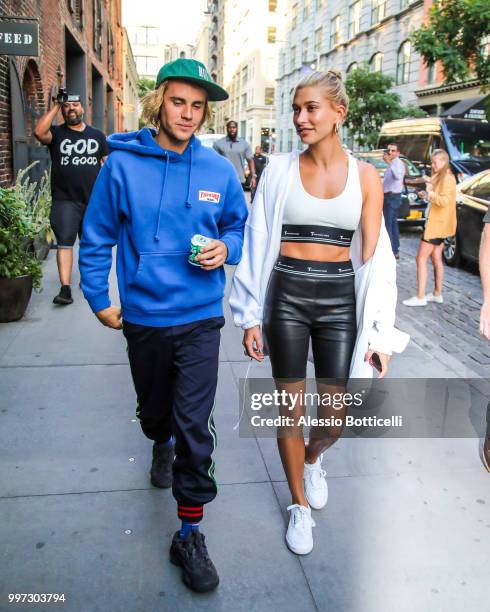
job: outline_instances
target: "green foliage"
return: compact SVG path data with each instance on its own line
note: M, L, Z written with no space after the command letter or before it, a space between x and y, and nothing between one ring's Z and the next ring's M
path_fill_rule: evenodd
M18 173L16 182L11 188L0 188L0 277L13 278L27 274L33 276L33 284L36 289L41 289L42 266L32 251L32 241L37 236L49 230L49 212L51 204L51 198L49 190L49 174L45 173L37 190L37 183L30 181L28 174L32 165Z
M27 212L34 226L36 235L40 237L45 238L49 236L51 231L50 226L50 213L52 201L50 181L50 171L46 170L41 179L39 185L35 182L31 181L28 175L29 170L39 162L35 162L24 169L19 171L14 186L14 190L19 198L25 201Z
M425 112L413 105L403 107L400 102L400 95L390 90L394 82L392 77L381 72L372 72L366 67L359 67L349 72L345 83L347 92L350 99L346 123L350 135L361 147L366 146L372 148L376 146L379 132L384 122L408 116L426 116Z
M433 4L429 13L429 22L414 32L411 37L414 47L424 58L425 62L429 65L433 65L436 61L440 61L444 67L445 82L449 83L466 80L472 77L473 70L478 79L482 81L482 89L486 90L490 89L490 63L485 48L485 43L489 45L490 19L490 2L486 0L442 0Z
M144 78L140 78L138 81L138 95L140 99L153 90L154 90L155 86L155 80Z

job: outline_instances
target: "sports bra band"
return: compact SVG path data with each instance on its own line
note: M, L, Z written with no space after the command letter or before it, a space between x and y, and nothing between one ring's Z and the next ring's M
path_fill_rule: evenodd
M282 224L281 242L291 242L314 243L330 244L349 247L351 243L354 231L334 227L318 225L300 225Z

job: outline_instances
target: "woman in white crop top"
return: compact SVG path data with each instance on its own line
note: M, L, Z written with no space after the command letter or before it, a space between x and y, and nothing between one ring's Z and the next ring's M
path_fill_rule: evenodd
M357 161L343 149L338 132L347 112L348 100L339 72L330 71L326 73L315 72L305 77L296 87L293 102L293 122L306 150L298 156L290 155L288 164L272 157L261 179L246 228L243 256L234 277L230 303L236 322L245 330L243 343L249 357L261 361L264 357L262 331L269 354L276 386L279 391L286 391L291 399L290 405L278 407L282 416L293 417L294 425L278 428L278 446L291 493L290 520L286 538L289 549L298 554L308 554L313 547L311 508L320 509L327 503L328 489L321 463L324 451L339 438L343 426L311 428L307 446L297 419L304 413L303 399L308 351L311 342L319 397L326 398L344 392L358 342L364 343L363 359L378 365L382 376L386 375L391 349L369 345L363 334L361 341L356 308L355 267L349 257L352 238L359 229L362 234L362 264L371 259L376 249L382 226L383 191L378 174L372 165ZM334 408L326 403L317 410L318 417L344 420L346 413L344 405ZM394 260L390 249L386 263L389 267Z

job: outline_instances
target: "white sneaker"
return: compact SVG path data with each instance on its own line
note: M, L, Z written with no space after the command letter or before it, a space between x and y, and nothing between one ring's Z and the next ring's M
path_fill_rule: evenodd
M286 541L290 550L296 554L303 555L310 553L313 547L312 527L316 525L311 516L311 510L309 507L301 506L298 504L294 504L287 507L287 509L290 513L290 519L286 535Z
M402 301L402 303L406 306L426 306L427 304L427 299L426 297L420 298L416 296L414 296L408 299Z
M435 296L433 293L430 293L426 295L426 298L427 302L431 302L442 303L444 302L443 297L442 295Z
M304 463L304 479L305 495L310 507L317 510L321 509L326 505L328 498L328 487L326 479L326 473L321 466L323 457L322 453L314 464Z

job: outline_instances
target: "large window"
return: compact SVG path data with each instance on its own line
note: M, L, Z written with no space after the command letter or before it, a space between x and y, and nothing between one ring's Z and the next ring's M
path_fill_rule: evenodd
M304 0L303 9L303 20L305 21L309 18L310 14L311 4L311 0Z
M293 70L296 66L296 46L292 46L291 49L290 69Z
M102 55L102 30L103 32L102 4L101 0L95 0L93 4L93 48L98 58L100 59Z
M151 56L135 56L135 59L137 67L137 72L141 75L156 75L158 71L159 67L159 58Z
M315 52L317 53L321 53L323 46L323 28L321 27L315 31L314 48Z
M431 64L428 66L427 73L427 83L430 84L434 83L436 74L436 69L435 64Z
M353 62L347 67L346 74L348 74L353 70L359 67L357 62Z
M85 13L84 0L68 0L68 7L70 12L73 16L79 28L83 28L85 23Z
M371 72L382 72L383 58L383 54L380 52L376 52L371 58L369 62L369 68Z
M243 111L246 109L247 105L247 95L246 93L241 96L241 111Z
M241 79L242 85L244 85L247 83L248 79L248 66L246 66L242 68Z
M303 64L307 62L308 60L308 38L304 38L302 42L302 55L301 60Z
M361 0L359 0L351 5L349 11L349 38L352 38L358 34L360 30L361 8Z
M296 29L297 23L298 5L296 4L292 6L291 23L291 30L292 30Z
M268 43L275 43L276 41L276 27L274 26L269 26L268 29Z
M331 20L330 31L330 49L340 43L340 15L338 15Z
M397 61L397 78L396 80L397 84L405 84L409 82L410 76L410 67L411 47L411 43L407 39L400 47L398 52Z
M269 12L276 12L277 8L277 0L269 0L268 4L268 8Z
M142 45L146 46L153 45L158 45L159 41L159 31L157 27L145 26L138 26L140 27L129 28L128 33L131 43L137 45Z
M371 15L371 24L375 24L385 18L386 12L386 0L372 0Z
M268 106L272 106L274 103L275 89L272 87L266 87L265 90L265 96L264 94L265 101L265 105Z

